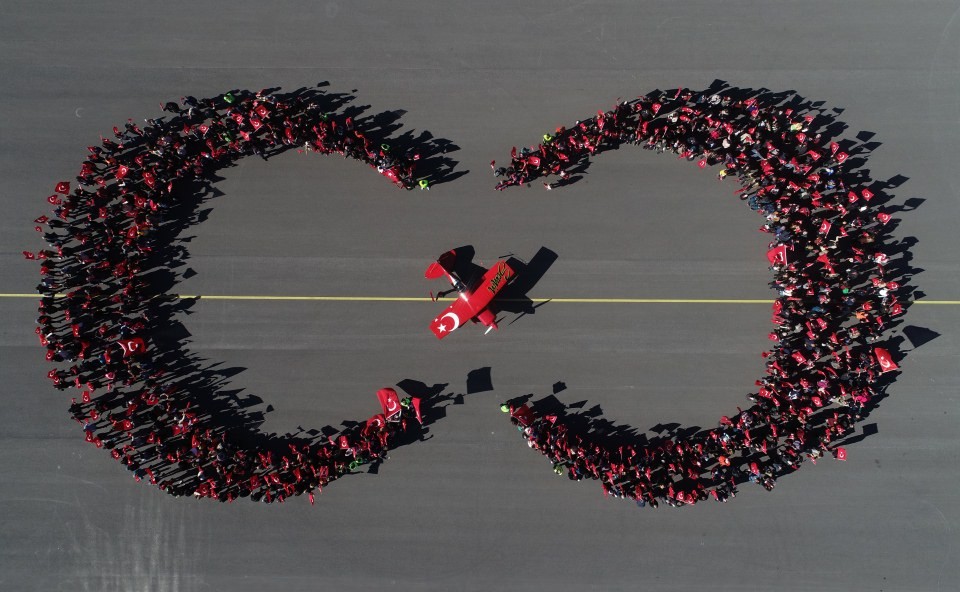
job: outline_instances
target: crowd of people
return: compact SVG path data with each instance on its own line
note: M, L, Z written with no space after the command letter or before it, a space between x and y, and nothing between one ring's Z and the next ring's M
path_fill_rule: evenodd
M737 485L750 480L772 491L778 477L827 455L846 459L842 443L868 411L897 366L891 353L877 341L907 306L903 288L889 270L891 260L884 251L883 238L892 217L876 204L867 180L845 171L850 155L820 127L829 120L811 105L791 107L784 99L756 95L741 98L723 90L697 92L681 88L621 102L591 118L544 135L538 146L512 151L510 165L498 168L492 161L498 190L542 179L547 190L569 183L591 155L630 143L698 163L698 167L719 166L718 178L735 177L739 182L738 197L765 219L761 230L771 235L767 255L774 278L770 286L777 291L773 313L772 350L764 353L766 372L749 396L753 404L730 417L722 416L717 427L686 437L662 437L650 443L611 443L596 432L576 428L565 413L538 412L534 405L507 402L502 407L530 446L548 458L556 472L575 480L592 479L601 482L604 494L655 507L662 503L677 507L712 498L724 502L737 493Z
M829 454L845 459L845 450L836 444L853 431L883 387L883 374L898 370L892 356L877 340L908 305L882 245L891 215L870 203L876 197L864 179L851 181L847 153L819 129L816 111L758 97L738 98L728 93L680 89L642 97L545 136L538 146L513 151L509 167L494 168L500 190L542 178L547 190L568 184L591 155L629 143L719 168L718 178L737 177L739 198L765 218L762 230L771 235L768 255L778 295L773 306L772 350L764 353L767 372L750 395L753 405L689 438L661 438L652 443L614 445L594 433L577 430L563 413L540 413L524 403L503 405L529 445L548 457L558 474L600 481L606 494L654 506L691 504L711 497L724 502L748 479L772 490L778 477ZM315 442L260 449L238 441L195 397L188 380L179 380L168 360L155 356L150 331L157 321L152 301L157 295L148 273L156 265L160 236L182 197L175 189L251 154L263 157L290 148L361 159L402 188L429 188L414 176L418 156L376 142L348 115L325 111L315 101L263 91L230 93L213 99L186 98L162 106L168 116L114 129L114 137L91 147L75 181L60 182L47 200L54 211L34 221L49 247L23 255L40 263L38 337L54 367L47 376L57 389L77 391L69 410L90 444L107 450L139 480L146 480L172 495L231 501L243 497L270 503L317 490L366 463L377 461L421 426L420 401L383 388L378 394L383 413Z
M306 492L313 504L315 491L366 463L376 462L422 423L418 398L401 398L390 388L377 393L384 412L312 444L287 442L287 448L251 448L235 440L227 427L217 422L191 391L191 383L171 370L170 363L154 356L149 329L154 323L156 290L147 275L151 268L165 263L151 257L160 247L158 237L182 198L174 187L198 179L251 154L263 157L292 148L362 160L404 189L425 185L414 177L417 155L393 151L389 145L374 142L349 115L325 112L321 103L296 94L274 95L265 92L231 92L209 100L187 97L161 106L169 114L140 126L131 121L89 150L75 181L60 181L48 201L54 212L36 218L35 227L49 246L39 252L25 251L23 256L40 262L39 307L36 332L48 360L57 364L47 375L55 388L76 390L69 411L90 444L106 450L138 480L147 480L169 494L228 501L243 497L277 503Z

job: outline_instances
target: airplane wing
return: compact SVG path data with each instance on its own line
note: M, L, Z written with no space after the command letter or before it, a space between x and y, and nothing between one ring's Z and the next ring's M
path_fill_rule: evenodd
M474 311L477 320L490 329L497 329L496 314L489 307L492 300L512 279L515 275L514 271L506 261L498 261L498 263L489 269L484 275L476 288L469 296L469 304Z
M501 260L487 271L472 294L470 300L473 307L478 310L485 308L490 302L512 279L515 275L514 271L507 262Z
M430 264L425 273L426 279L435 279L441 277L445 274L450 275L454 274L454 266L456 259L456 250L450 250L441 255L436 261Z
M437 317L431 323L430 328L439 340L458 328L465 322L470 321L476 314L464 294L460 296Z

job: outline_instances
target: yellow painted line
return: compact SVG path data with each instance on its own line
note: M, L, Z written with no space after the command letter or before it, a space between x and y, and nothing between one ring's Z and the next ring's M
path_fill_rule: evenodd
M169 294L175 298L186 299L199 298L203 300L246 301L329 301L352 302L432 302L429 297L352 296L279 296L257 295L203 295ZM612 304L771 304L773 299L677 299L655 298L534 298L528 300L537 303L549 302L554 303ZM960 305L960 300L921 300L910 303L921 305ZM37 298L39 294L0 293L0 298ZM529 301L526 299L504 299L508 301ZM451 301L455 298L440 298L439 301ZM56 297L63 297L62 293Z

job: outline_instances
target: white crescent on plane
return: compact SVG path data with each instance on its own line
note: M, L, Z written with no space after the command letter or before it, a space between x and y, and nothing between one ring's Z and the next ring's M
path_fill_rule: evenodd
M460 321L458 317L454 312L448 312L443 315L439 318L442 320L448 317L451 317L454 323L454 325L450 331L456 330L460 326Z

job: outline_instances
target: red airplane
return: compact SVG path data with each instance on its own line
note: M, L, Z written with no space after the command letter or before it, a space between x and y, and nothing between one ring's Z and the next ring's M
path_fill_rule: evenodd
M458 293L457 299L439 316L433 320L430 327L439 340L458 328L466 321L479 322L488 327L487 331L498 328L495 320L497 315L490 309L491 300L515 277L515 271L504 261L499 261L492 267L471 287L466 286L453 270L457 251L452 250L445 253L427 268L424 276L428 279L435 279L445 275Z

